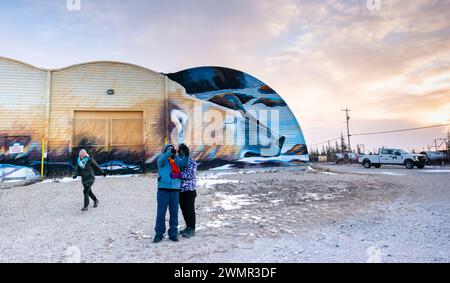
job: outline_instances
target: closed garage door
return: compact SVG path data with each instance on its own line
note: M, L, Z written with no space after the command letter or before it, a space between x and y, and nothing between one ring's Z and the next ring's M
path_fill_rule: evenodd
M73 135L72 142L75 154L81 148L86 148L94 155L98 162L102 164L105 169L119 173L125 173L125 171L140 171L144 158L144 120L142 111L75 111L73 123Z

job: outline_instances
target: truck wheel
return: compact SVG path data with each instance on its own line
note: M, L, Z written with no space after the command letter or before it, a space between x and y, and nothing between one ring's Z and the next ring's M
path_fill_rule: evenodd
M366 169L370 169L371 167L371 162L369 160L365 160L363 161L363 165Z
M405 162L405 167L408 169L412 169L414 168L414 164L413 161L409 160L408 160L406 161Z
M377 164L373 165L374 167L378 169L381 168L381 164Z
M419 169L423 169L425 166L425 164L418 164L417 167Z

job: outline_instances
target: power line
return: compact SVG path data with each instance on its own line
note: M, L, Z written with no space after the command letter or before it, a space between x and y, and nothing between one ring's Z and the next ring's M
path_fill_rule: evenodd
M446 123L448 124L444 124L428 126L412 128L396 130L385 131L375 132L364 133L356 134L352 134L352 136L363 136L380 134L384 134L402 132L411 131L425 129L433 128L442 127L450 125L450 123Z
M405 129L394 130L388 131L375 132L367 133L353 134L350 136L364 136L369 135L384 134L401 132L412 131L425 129L441 127L448 126L450 125L450 123L446 123L446 124L433 125L429 126L420 127ZM337 137L337 138L327 140L323 142L318 143L311 145L309 145L309 147L313 147L324 144L341 139L341 137Z
M335 123L325 124L323 125L311 128L305 129L301 129L304 131L310 131L319 129L331 126L342 125L340 124L345 124L345 122L339 122Z
M330 139L326 141L320 143L312 144L314 145L309 145L309 147L312 147L328 143L334 141L341 139L341 137L337 137L339 138Z

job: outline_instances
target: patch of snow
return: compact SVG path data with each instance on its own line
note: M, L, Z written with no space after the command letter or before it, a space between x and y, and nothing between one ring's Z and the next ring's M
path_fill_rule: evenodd
M140 175L134 174L130 174L126 175L110 175L105 178L124 178L133 177L137 177Z
M241 172L234 172L228 171L230 172L221 172L210 174L211 173L205 174L200 173L198 180L199 179L217 179L217 178L229 175L239 174Z
M8 181L4 181L4 183L15 183L22 182L25 180L6 180Z
M206 213L215 211L213 208L205 206L206 207L202 207L198 209L198 210Z
M248 157L237 160L237 162L240 162L250 164L262 164L270 162L283 162L287 164L294 161L309 162L309 156L307 155L280 155L282 156L266 157ZM237 169L233 167L233 164L227 164L222 166L221 166L210 169L212 171L229 170L233 170Z
M290 162L298 160L305 162L309 162L309 156L307 155L280 155L282 156L268 157L249 157L240 159L239 162L243 162L253 164L257 164L271 162Z
M75 179L74 179L70 177L64 177L66 178L58 179L48 179L42 182L42 183L46 184L44 183L69 183L79 181L81 181L81 178Z
M330 194L325 194L324 196L323 194L323 199L328 200L334 199L336 197L334 195Z
M230 164L226 164L228 165L225 165L217 167L211 169L211 171L224 170L228 170L233 169L232 165Z
M201 224L197 224L199 225L196 225L196 231L197 231L203 230L207 227Z
M197 182L198 187L208 188L212 188L214 185L223 184L235 183L235 184L240 182L236 180L232 180L214 179L198 179Z
M392 172L380 172L380 174L388 175L393 176L405 176L405 174L396 173Z
M74 179L71 177L63 177L65 178L57 179L48 179L42 182L43 183L70 183L78 181L81 181L81 177L76 178L78 179ZM105 177L107 178L124 178L135 177L140 176L135 174L130 174L128 175L113 175ZM100 178L100 176L97 176L97 178Z
M242 208L243 206L247 206L253 204L255 200L251 198L247 195L229 195L221 193L216 193L215 196L216 200L212 203L214 207L219 207L225 210L233 210Z
M224 176L230 175L245 174L264 173L269 173L274 171L272 170L246 170L237 170L234 168L230 168L231 170L217 169L221 167L217 167L217 168L212 169L209 171L217 171L217 173L209 173L201 175L204 178L211 178L213 179L218 178ZM221 171L222 171L223 170L223 172L218 172Z
M81 177L79 180L78 179L76 180L72 178L66 177L68 178L64 178L60 180L60 183L70 183L75 181L81 181Z
M318 193L306 193L306 198L311 199L315 201L317 201L321 199L322 198L320 198Z
M276 204L277 204L284 201L285 200L273 200L269 202Z
M33 168L24 166L20 166L4 164L0 164L0 180L7 181L13 181L17 180L21 181L26 180L31 180L38 179L40 176L39 172L38 172Z
M144 234L142 231L130 231L130 234L134 237L142 240L143 239L150 239L151 237L151 235Z
M310 193L306 193L305 197L302 199L305 201L314 201L327 200L331 200L337 197L339 196L337 196L332 194L328 194Z
M318 171L313 168L309 166L308 166L306 171L309 172L307 171L311 172L315 172Z
M390 172L385 172L369 171L360 171L356 173L361 174L378 174L382 175L399 176L405 176L407 175L398 173Z
M231 224L220 220L214 220L216 221L206 223L205 226L209 228L219 228L224 226L228 226Z
M323 171L318 171L322 174L329 175L339 175L336 173ZM306 172L319 172L317 171L319 170L317 170L309 166L308 166L306 170Z

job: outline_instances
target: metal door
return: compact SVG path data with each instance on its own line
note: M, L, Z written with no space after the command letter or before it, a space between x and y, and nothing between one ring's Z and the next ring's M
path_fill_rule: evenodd
M74 116L73 129L73 149L72 155L74 159L81 148L85 148L95 156L96 160L103 168L111 173L126 174L142 172L144 168L145 157L143 112L137 111L77 111Z

